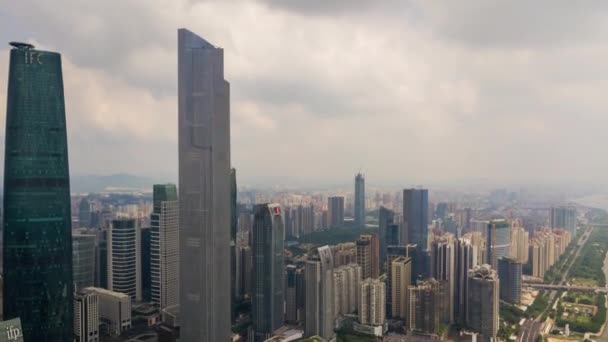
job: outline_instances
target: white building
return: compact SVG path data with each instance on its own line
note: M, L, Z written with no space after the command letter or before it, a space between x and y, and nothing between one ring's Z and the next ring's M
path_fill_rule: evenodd
M386 310L385 306L386 300L386 286L385 282L378 279L368 278L360 283L359 319L359 322L364 325L371 325L376 326L385 324L385 316Z
M107 235L107 267L108 289L117 292L128 294L134 302L141 301L141 247L140 235L138 231L137 219L127 218L120 219L112 220Z
M96 292L89 290L82 290L84 291L79 291L74 294L74 342L98 342L100 337L99 332L100 319L99 316L99 300Z
M100 288L90 287L83 290L93 292L98 295L99 314L101 321L108 325L108 331L110 335L119 336L122 332L131 329L131 300L130 295Z

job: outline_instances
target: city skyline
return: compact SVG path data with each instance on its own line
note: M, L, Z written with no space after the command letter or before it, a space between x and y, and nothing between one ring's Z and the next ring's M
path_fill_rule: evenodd
M594 137L605 124L605 105L595 89L601 89L602 69L591 72L587 65L602 64L602 41L604 5L589 13L567 3L548 14L539 3L516 6L470 2L443 7L417 2L407 5L353 3L295 5L268 1L237 2L182 2L174 12L128 2L117 7L100 4L87 8L66 0L62 7L70 7L73 14L66 19L49 4L9 3L0 11L0 19L8 24L0 39L29 41L64 54L72 174L110 174L123 172L157 177L164 181L175 181L178 163L155 164L157 156L176 162L177 130L164 128L177 126L175 111L177 100L173 29L186 26L224 47L229 78L233 81L233 163L243 181L262 179L297 179L332 182L347 178L354 170L362 169L370 181L422 183L456 180L488 180L494 182L551 182L567 181L606 184L606 161L591 157L599 153ZM271 145L276 158L286 161L267 173L247 151L265 151ZM490 30L479 30L480 21L470 27L465 24L480 10L496 20ZM136 25L128 28L112 19L117 14L139 13ZM401 146L414 146L406 160L391 157L390 152ZM81 30L70 30L85 17L93 17L98 24ZM549 31L536 18L552 23L568 20L568 32L558 26ZM4 114L6 83L0 84L0 113ZM516 18L524 35L514 35L510 21ZM0 47L0 62L6 62L8 46ZM566 39L574 32L586 37L583 41ZM520 10L544 14L516 17ZM309 167L312 161L324 162L325 168ZM318 134L306 134L303 127L313 127ZM233 21L228 27L221 18L230 15ZM442 165L450 165L451 173L440 172ZM566 154L573 168L563 166ZM269 25L252 25L260 18ZM307 52L312 58L296 58ZM0 70L0 77L6 77L6 68ZM298 22L290 28L284 22Z

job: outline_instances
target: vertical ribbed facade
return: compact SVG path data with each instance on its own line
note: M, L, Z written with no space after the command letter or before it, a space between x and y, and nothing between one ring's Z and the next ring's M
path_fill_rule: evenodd
M74 233L72 236L73 242L73 274L74 288L77 290L86 287L90 287L95 285L96 255L96 244L97 236L93 234Z
M179 214L177 190L175 184L155 184L153 187L153 211L151 215L150 250L151 296L151 301L161 309L163 309L180 304L179 303Z
M497 264L497 260L502 257L508 258L510 256L511 246L510 248L511 240L511 225L505 220L493 220L488 223L487 238L487 259L492 267L496 270Z
M3 225L3 307L4 319L21 318L24 341L73 341L73 293L71 215L67 140L61 60L60 53L36 50L32 46L18 44L10 53L5 142Z
M180 263L180 340L184 342L212 342L229 340L231 332L230 300L231 296L230 275L230 232L231 228L230 189L230 151L229 84L224 78L223 51L186 29L178 29L178 90L179 190L180 260L185 261Z
M283 251L284 247L284 234L283 219L280 204L263 204L256 206L253 229L253 273L254 285L252 303L252 318L256 341L264 341L276 330L281 327L284 320L284 298L285 272Z
M329 220L328 224L329 228L335 228L343 226L344 222L344 197L340 196L334 196L332 197L328 197L328 220Z
M514 259L508 258L498 258L498 274L500 281L500 299L512 304L519 304L521 300L522 264Z
M382 206L379 209L379 240L380 252L379 250L380 258L380 263L382 270L390 268L390 263L388 266L386 263L387 250L387 246L390 245L388 241L389 239L389 226L394 223L394 211L393 211Z
M404 245L409 243L417 245L417 250L420 254L428 249L428 190L424 189L405 189L403 192L403 224L400 239L400 244ZM428 272L426 265L423 258L413 259L415 273L414 276L422 275Z
M140 237L135 219L126 219L120 219L112 220L108 232L107 272L108 280L108 289L117 292L128 294L133 302L141 301L141 270L140 247Z
M355 226L361 227L365 225L365 180L364 176L360 173L355 176L355 201L354 210Z

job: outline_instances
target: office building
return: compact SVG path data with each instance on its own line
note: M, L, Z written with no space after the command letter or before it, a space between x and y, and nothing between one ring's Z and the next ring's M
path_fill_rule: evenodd
M476 255L477 259L475 264L480 265L488 263L487 258L487 240L481 232L476 231L470 232L463 235L463 238L469 241L471 245L475 247L477 251ZM486 229L487 231L487 221L484 220Z
M231 229L230 240L230 266L231 274L230 272L231 292L231 317L234 321L236 313L235 310L235 305L238 297L239 289L238 276L237 278L239 263L237 240L238 217L237 196L236 169L231 167L230 172L230 225Z
M377 279L367 278L369 279L362 280L360 284L360 295L358 312L359 316L359 323L363 325L378 326L384 325L386 309L385 305L386 301L386 286L384 281Z
M509 258L500 258L498 261L498 276L500 280L500 300L513 304L520 304L521 298L522 265L521 263L516 260Z
M417 252L421 256L417 258L415 257L412 259L414 276L424 276L428 274L427 263L423 256L428 247L428 190L424 189L405 189L403 192L403 220L400 239L400 245L413 244L417 245Z
M400 257L407 257L408 255L407 246L388 246L387 251L387 265L391 266L394 260ZM392 275L392 267L387 267L386 274L386 300L387 298L386 307L386 311L389 318L392 316L392 281L391 283ZM410 262L410 269L411 267L411 260Z
M91 225L91 206L87 198L84 198L80 201L79 206L79 211L78 215L79 219L79 227L83 228L84 227L89 228L93 227Z
M253 281L252 277L253 269L253 258L252 251L251 247L247 246L240 246L239 249L240 264L241 266L239 274L241 287L240 288L240 298L251 298L252 294L253 287L252 283Z
M357 263L361 266L363 279L372 278L379 278L379 242L377 236L374 234L365 234L360 236L356 243Z
M229 83L224 79L223 60L223 50L214 46L202 38L185 29L178 29L178 90L179 190L180 260L185 261L180 263L180 339L185 342L206 341L224 341L229 339L231 334L230 281L230 230L230 142Z
M400 256L393 260L391 264L391 278L388 280L391 284L391 290L392 292L390 297L391 305L390 304L391 312L391 317L396 319L397 318L404 320L407 318L408 312L408 298L407 296L409 287L411 283L411 258L403 256Z
M444 236L440 237L433 241L431 251L431 276L441 284L441 321L450 324L454 322L454 300L456 275L455 272L455 253L454 246L455 240L453 235L449 234L445 234Z
M262 341L269 337L274 331L280 328L284 320L284 311L283 303L284 299L285 271L283 251L284 247L284 230L280 204L262 204L256 206L253 229L253 287L252 310L253 327L256 341Z
M495 341L499 326L499 279L496 271L487 265L475 266L469 273L467 316L467 326L479 334L482 342L490 342Z
M286 278L285 287L285 321L292 324L297 323L298 319L297 304L297 267L294 265L287 265L286 268L285 280Z
M74 290L82 289L81 288L94 286L95 282L96 256L96 244L97 236L93 234L87 234L76 230L72 235L73 272Z
M139 218L137 222L140 246L140 255L141 277L141 300L145 302L151 302L152 300L151 294L152 290L151 258L151 227L147 226L143 226L143 218Z
M11 43L6 114L3 212L3 315L5 320L20 317L22 324L23 335L25 341L72 341L73 327L71 209L66 126L60 53L36 50L33 45L22 43Z
M131 218L116 219L112 221L108 230L107 265L108 289L117 292L123 293L129 295L133 302L141 301L141 268L140 235L137 229L136 220Z
M575 207L564 206L560 207L552 207L550 211L550 228L561 228L567 230L572 236L576 236L577 213Z
M361 227L365 226L366 207L365 202L365 180L364 176L360 173L358 173L355 178L355 202L354 208L355 224L357 227Z
M441 286L439 282L431 278L420 282L415 286L409 286L409 312L408 325L410 330L420 333L429 334L435 334L439 333L441 312Z
M344 222L344 197L340 196L335 196L333 197L328 197L328 220L329 220L328 224L329 228L334 228L343 226Z
M487 230L487 258L491 266L495 268L497 267L497 259L501 257L510 257L510 241L511 233L510 224L505 220L493 220L489 222Z
M150 242L150 263L151 285L151 301L162 310L168 307L178 305L179 301L179 214L177 190L175 184L155 184L153 187L153 210L151 215Z
M319 256L310 257L306 263L305 274L306 289L305 302L305 336L313 336L317 335L327 340L331 339L334 335L334 309L335 305L334 296L333 258L331 250L328 246L318 248Z
M100 340L99 328L100 324L99 307L99 300L97 294L93 291L81 290L74 293L74 342L99 342Z
M394 221L395 215L393 211L382 206L379 209L379 234L380 256L380 264L383 270L385 270L391 266L386 264L387 248L390 245L398 245L398 243L389 244L388 237L391 236L389 232L389 227L395 223Z
M92 287L83 289L85 291L94 293L98 296L99 314L100 320L108 326L108 333L112 336L118 336L131 328L131 299L129 295L122 293L100 288Z
M461 238L455 241L455 279L454 302L454 320L461 326L465 326L466 324L468 285L469 270L476 266L478 259L477 255L479 251L477 246L473 245L469 239L465 238Z

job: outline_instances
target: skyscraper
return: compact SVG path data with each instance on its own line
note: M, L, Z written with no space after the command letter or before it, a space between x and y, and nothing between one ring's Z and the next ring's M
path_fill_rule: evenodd
M285 299L285 321L289 323L296 323L298 319L297 304L297 267L294 265L286 265L286 276Z
M440 284L442 288L441 320L446 323L453 323L454 319L454 305L455 283L456 279L455 274L455 263L454 236L448 235L433 241L431 252L431 266L432 270L431 274Z
M409 286L409 311L408 323L409 329L418 332L430 334L435 334L439 332L441 301L441 285L435 279L431 278L423 282L421 282L416 286Z
M386 290L386 302L387 316L391 317L392 315L392 278L392 273L393 269L392 266L392 262L396 259L400 257L408 257L407 246L388 246L387 251L387 266L388 264L386 275L387 275L386 282L387 283ZM410 276L412 271L411 259L409 263L410 267ZM410 281L411 284L411 278Z
M495 270L497 266L497 259L501 257L509 257L510 255L511 232L510 225L506 220L493 220L488 223L487 240L487 259Z
M333 257L331 250L328 246L318 248L319 255L312 257L306 262L305 281L306 281L305 310L305 336L311 336L318 335L328 340L334 336L334 311L335 301L334 297L333 270L334 266Z
M360 239L356 243L357 263L361 266L362 272L362 279L373 278L379 278L379 242L377 236L374 234L365 234L360 236Z
M344 197L340 196L335 196L333 197L328 197L328 211L329 227L334 228L343 226L344 222Z
M60 53L36 50L33 45L21 43L11 43L8 87L5 142L3 225L3 307L4 320L20 317L25 341L73 341L73 294L71 216L67 141L61 61Z
M380 326L384 324L386 311L385 305L386 299L386 286L383 280L369 278L362 281L360 285L360 295L358 312L359 316L359 322L364 325Z
M499 325L499 279L497 273L488 265L475 266L469 273L467 316L467 325L475 331L481 334L481 341L486 342L496 341L496 337Z
M366 210L365 201L365 180L364 176L360 173L358 173L355 178L355 204L354 208L355 218L355 226L361 227L365 225L365 208Z
M112 221L108 231L107 260L108 274L107 272L109 290L126 294L130 296L133 302L140 301L142 296L141 289L141 277L140 234L138 233L136 220L131 218L116 219Z
M73 242L73 272L74 290L77 290L86 287L94 286L95 280L96 258L96 235L92 234L86 234L79 232L74 232L72 236Z
M428 244L428 190L424 189L405 189L403 192L403 220L404 228L401 235L400 243L405 245L406 243L417 244L417 253L422 253L427 250ZM427 271L425 265L420 264L423 262L422 257L417 260L414 258L413 262L417 264L413 267L419 273L424 273Z
M256 206L253 230L253 274L254 284L252 306L253 327L256 341L264 341L276 330L281 327L284 319L284 308L283 304L284 298L285 273L283 252L284 246L284 230L280 204L263 204Z
M387 247L391 244L387 242L389 234L389 226L394 223L394 211L393 211L382 206L379 209L379 230L380 260L380 264L383 270L386 268L390 268L390 265L386 265Z
M498 276L500 280L500 299L512 304L519 304L521 300L522 264L514 259L508 258L498 258Z
M230 173L230 223L231 227L230 242L230 247L231 291L231 316L233 320L235 317L235 306L238 295L238 279L237 275L238 269L238 253L237 238L238 218L237 195L236 170L235 168L231 168Z
M577 215L576 208L567 206L563 206L561 207L552 207L550 214L550 224L551 228L562 228L570 232L571 236L575 236L576 234Z
M179 304L179 214L177 190L175 184L155 184L153 187L153 210L151 216L150 259L151 279L151 299L154 304L158 306L161 310Z
M229 339L231 323L230 310L230 197L230 129L229 106L229 83L224 79L223 66L223 50L214 46L202 38L185 29L178 29L178 98L179 156L180 260L185 261L180 263L180 339L185 342L206 341L224 341Z
M456 322L462 326L466 326L466 316L468 284L469 270L476 266L478 258L477 255L478 251L477 246L471 244L470 240L466 238L461 238L455 241L455 278L454 305L454 314Z
M401 256L392 261L391 268L391 276L388 280L391 284L391 316L394 318L406 319L408 314L408 299L407 294L411 281L411 259L407 257Z
M79 206L79 227L82 227L91 228L91 206L87 198L84 198L80 201Z

